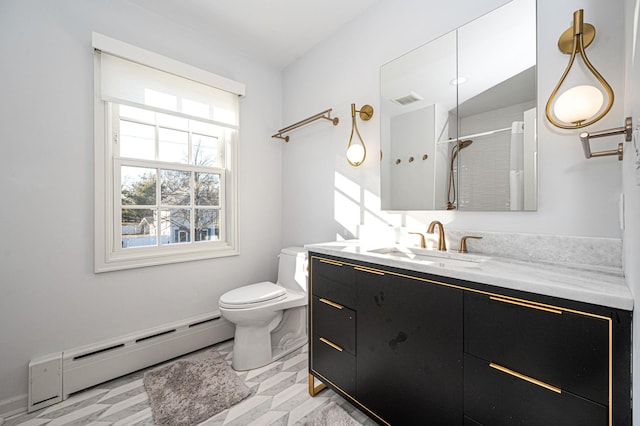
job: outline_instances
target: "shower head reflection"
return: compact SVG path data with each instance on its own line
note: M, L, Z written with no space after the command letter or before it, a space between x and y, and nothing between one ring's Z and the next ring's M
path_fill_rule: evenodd
M456 178L454 175L454 163L459 151L467 147L473 143L473 140L469 139L465 140L458 140L456 144L452 147L449 171L449 177L447 195L447 203L446 210L453 210L457 208L457 200L456 187L457 185Z

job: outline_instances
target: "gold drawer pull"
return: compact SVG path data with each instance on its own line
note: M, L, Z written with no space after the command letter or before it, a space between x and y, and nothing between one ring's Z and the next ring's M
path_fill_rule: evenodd
M343 350L343 348L337 345L322 337L320 337L319 340L337 350L340 352L344 351Z
M354 269L360 271L374 274L384 276L382 275L386 275L381 271L377 270L359 266L355 266Z
M340 310L344 308L344 306L323 298L320 298L319 301L335 308L340 309Z
M494 363L490 363L489 366L492 368L496 369L505 373L516 377L531 383L547 389L559 394L563 393L560 388L553 386L538 380L522 374L514 371L507 368Z
M324 259L322 258L318 260L322 263L330 264L336 266L343 266L343 263L336 261L328 259Z
M562 314L561 310L530 304L522 302L516 300L506 299L500 297L490 296L490 299L499 302L512 304L528 308L535 309L556 314Z

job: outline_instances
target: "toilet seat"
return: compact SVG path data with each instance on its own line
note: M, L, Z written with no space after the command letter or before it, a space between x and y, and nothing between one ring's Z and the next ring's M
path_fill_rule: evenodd
M286 298L286 289L271 282L262 282L245 286L229 291L222 295L219 301L219 306L230 309L237 309L251 307L255 307L272 303L279 300Z

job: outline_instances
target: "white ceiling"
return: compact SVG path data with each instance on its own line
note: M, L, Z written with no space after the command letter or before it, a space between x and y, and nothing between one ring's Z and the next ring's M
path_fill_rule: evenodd
M294 61L318 43L331 36L335 31L360 15L367 9L381 0L178 0L129 0L129 2L151 12L162 16L205 36L215 39L221 38L225 43L252 56L266 61L282 68Z

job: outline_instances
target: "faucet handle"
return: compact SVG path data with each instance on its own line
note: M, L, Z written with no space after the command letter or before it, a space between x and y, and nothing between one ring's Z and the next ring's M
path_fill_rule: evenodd
M420 247L422 248L426 248L426 241L425 236L423 233L419 232L407 232L412 235L416 235L420 236Z
M475 239L481 239L483 238L479 236L475 236L469 235L468 236L464 236L461 238L459 247L458 252L461 253L466 253L468 252L466 242L466 240L470 238Z

